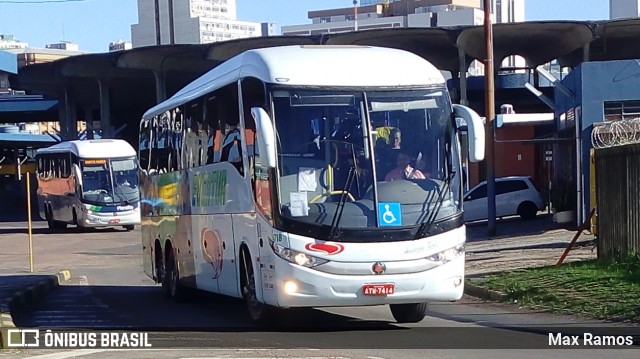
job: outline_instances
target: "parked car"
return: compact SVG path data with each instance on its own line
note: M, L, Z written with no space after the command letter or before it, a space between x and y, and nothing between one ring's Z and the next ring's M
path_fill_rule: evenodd
M529 177L521 176L514 176L510 177L496 178L495 188L496 198L496 217L498 218L513 215L518 215L523 219L532 219L536 217L538 210L544 210L545 204L542 195L536 188ZM487 203L487 183L485 181L478 184L465 194L464 199L464 221L471 221L487 219L488 206Z

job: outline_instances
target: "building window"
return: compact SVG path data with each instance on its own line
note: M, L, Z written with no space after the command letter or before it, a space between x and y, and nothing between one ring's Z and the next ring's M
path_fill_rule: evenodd
M626 101L604 101L604 111L605 121L629 120L631 119L640 118L640 100L630 100Z
M331 18L329 17L321 17L320 20L321 23L327 23L331 22Z

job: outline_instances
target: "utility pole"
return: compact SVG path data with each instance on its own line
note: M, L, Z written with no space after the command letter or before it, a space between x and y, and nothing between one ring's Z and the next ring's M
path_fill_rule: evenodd
M485 86L486 136L486 163L487 199L488 235L496 235L496 220L495 183L494 130L495 107L494 74L493 36L491 14L491 0L484 0L484 25L486 44L485 77Z
M358 17L357 4L358 4L357 0L353 0L354 10L354 31L358 31Z

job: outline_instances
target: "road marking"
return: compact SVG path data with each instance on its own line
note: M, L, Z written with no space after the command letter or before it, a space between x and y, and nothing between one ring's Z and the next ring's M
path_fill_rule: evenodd
M78 276L78 284L81 285L88 285L88 281L87 276L83 276Z
M179 358L182 359L270 359L270 357L196 357L190 358L186 357L188 358ZM339 357L286 357L286 359L349 359L351 358Z
M74 350L66 352L46 354L44 355L32 356L24 359L61 359L70 358L98 353L104 352L110 349L81 349L79 350Z
M47 354L27 357L24 359L64 359L89 355L110 351L131 352L173 351L199 351L203 349L188 349L190 348L178 349L109 349L85 349L73 350L64 352ZM183 357L179 359L261 359L270 358L264 357L238 357L222 356L220 357ZM348 357L337 356L325 357L305 356L303 357L286 357L286 359L351 359ZM259 348L253 349L240 349L237 351L272 351L275 349ZM234 349L219 349L214 348L206 350L210 351L231 351ZM377 357L368 357L372 359Z

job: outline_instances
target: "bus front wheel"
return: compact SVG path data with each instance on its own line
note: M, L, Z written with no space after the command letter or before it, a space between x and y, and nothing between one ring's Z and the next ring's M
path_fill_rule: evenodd
M395 320L399 323L416 323L421 321L425 318L426 314L427 307L427 303L414 303L410 304L391 304L390 307L391 312Z
M45 211L45 216L47 223L49 229L55 229L55 223L53 217L52 211L50 206L48 205L47 204Z
M241 276L241 285L242 295L250 317L253 320L257 322L265 322L269 317L270 311L268 306L258 301L256 291L255 278L255 274L250 256L245 248L241 252L241 261L242 265Z

